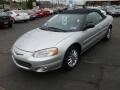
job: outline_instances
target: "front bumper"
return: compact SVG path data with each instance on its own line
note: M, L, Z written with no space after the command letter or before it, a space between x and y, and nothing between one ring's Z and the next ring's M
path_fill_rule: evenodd
M4 22L0 22L0 27L3 27L7 25L7 26L12 24L12 21L2 21Z
M14 18L16 22L17 21L23 21L31 19L30 18L30 16L22 17L19 16Z
M30 20L35 19L37 17L35 16L30 16Z
M34 58L32 57L32 53L23 51L19 49L15 49L17 50L12 50L12 57L15 64L19 67L24 69L33 71L38 72L44 72L54 70L60 68L62 64L62 61L60 56L49 57L41 58Z

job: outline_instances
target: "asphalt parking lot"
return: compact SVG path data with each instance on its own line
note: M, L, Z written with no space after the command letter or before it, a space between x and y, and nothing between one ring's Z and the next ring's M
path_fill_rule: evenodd
M66 72L59 70L54 71L45 73L39 73L28 71L23 70L16 67L11 58L10 50L12 46L16 39L24 33L37 27L38 27L44 23L50 17L46 17L44 18L40 18L33 21L30 21L26 23L18 23L14 24L13 28L5 29L0 30L0 90L120 90L120 18L114 18L112 39L109 42L101 41L97 44L91 48L81 56L81 61L79 65L73 70L69 72Z

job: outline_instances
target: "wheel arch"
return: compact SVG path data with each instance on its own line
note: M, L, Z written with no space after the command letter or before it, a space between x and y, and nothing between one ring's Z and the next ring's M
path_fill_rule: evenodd
M112 29L112 24L111 25L110 23L109 28Z
M80 44L78 43L74 43L72 44L67 48L66 53L67 51L70 47L75 46L79 48L79 49L81 53L82 48Z
M74 46L74 47L78 47L80 51L81 54L81 45L78 43L74 43L70 45L66 50L65 55L64 53L64 58L62 63L62 67L64 70L68 70L68 71L73 69L71 68L70 69L67 65L66 67L66 58L65 60L66 56L66 55L70 48ZM77 62L77 63L73 68L75 68L79 62ZM79 55L80 57L80 54Z

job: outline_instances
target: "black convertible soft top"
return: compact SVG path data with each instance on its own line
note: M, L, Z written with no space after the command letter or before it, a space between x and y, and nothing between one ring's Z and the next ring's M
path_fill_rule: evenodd
M98 13L103 17L105 18L106 17L100 10L96 9L84 8L80 9L76 9L63 11L61 14L88 14L93 12L97 12Z

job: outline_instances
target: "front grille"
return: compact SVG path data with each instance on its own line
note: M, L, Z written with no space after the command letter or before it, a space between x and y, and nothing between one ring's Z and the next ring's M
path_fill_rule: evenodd
M10 19L10 17L5 16L0 19L5 20L9 21Z
M32 65L29 63L16 59L15 59L18 64L25 67L30 68L31 68Z

